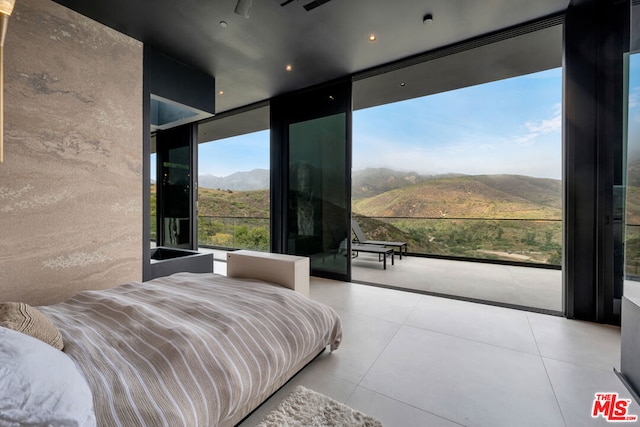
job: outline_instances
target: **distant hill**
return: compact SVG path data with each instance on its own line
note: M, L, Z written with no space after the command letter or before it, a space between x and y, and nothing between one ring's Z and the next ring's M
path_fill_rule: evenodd
M414 172L407 172L397 171L386 168L368 168L366 169L353 172L352 177L352 195L353 199L360 199L374 196L409 185L419 184L428 180L435 179L461 176L461 174L427 175L421 175Z
M557 180L536 178L514 175L491 175L463 176L450 177L434 177L427 179L416 178L417 184L408 185L360 200L354 200L353 205L354 213L371 217L438 217L461 218L513 218L536 219L561 219L561 182Z
M269 202L270 195L268 190L235 191L231 190L217 190L200 188L198 194L198 214L201 216L256 217L268 217L270 212Z
M561 180L547 179L516 175L473 175L452 174L431 176L382 168L372 168L353 172L353 209L355 214L373 217L429 217L557 219L561 219L562 189ZM269 171L264 169L256 169L249 172L238 172L223 178L210 175L199 176L201 214L207 215L218 214L238 216L258 216L269 211L268 203ZM204 191L208 189L221 191Z
M525 261L559 265L561 260L562 222L494 221L498 218L515 219L561 219L562 188L560 180L544 179L515 175L480 175L476 176L456 174L433 176L425 176L409 172L400 172L387 169L370 169L353 173L353 214L366 234L370 239L408 242L410 252ZM216 246L268 248L268 220L242 219L269 217L270 193L267 187L256 190L236 190L232 188L250 188L260 177L268 183L268 170L257 170L250 172L240 172L225 178L207 182L201 177L199 192L199 216L208 217L200 222L199 241ZM473 221L457 220L453 218L479 218ZM430 221L417 218L438 218ZM228 221L221 217L235 218ZM439 221L446 217L451 221Z
M266 169L256 169L246 172L237 172L225 177L219 177L209 174L198 176L198 183L199 187L204 188L225 190L242 191L259 190L268 189L270 184L270 171Z

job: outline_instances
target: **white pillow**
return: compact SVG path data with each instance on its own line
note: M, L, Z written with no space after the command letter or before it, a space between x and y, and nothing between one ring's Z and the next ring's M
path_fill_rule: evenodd
M84 377L77 368L71 358L61 351L33 337L4 327L0 327L0 426L4 427L24 425L35 426L96 426L91 390Z

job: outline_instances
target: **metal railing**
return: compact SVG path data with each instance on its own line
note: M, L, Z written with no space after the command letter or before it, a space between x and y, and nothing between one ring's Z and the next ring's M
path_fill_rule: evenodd
M376 240L408 241L409 252L416 254L458 257L483 260L496 260L542 264L557 266L561 265L562 249L562 219L486 218L436 217L365 217L355 215L367 237ZM242 217L238 216L199 216L198 227L199 245L233 249L251 249L268 251L270 246L270 218L265 216Z
M529 263L554 266L560 266L562 257L562 220L553 218L530 219L526 218L434 217L397 216L393 217L365 217L356 215L354 217L369 239L376 240L408 241L409 253L471 259Z
M270 247L270 218L254 216L250 217L244 216L198 216L198 242L200 246L207 246L234 249L251 249L255 250L268 251Z
M562 244L562 219L552 219L435 217L365 217L355 215L368 238L386 240L409 240L409 251L414 254L530 262L559 266L561 262ZM199 245L235 249L251 249L268 251L270 244L270 218L261 216L198 216L198 229ZM640 224L626 224L625 237L625 273L640 277Z

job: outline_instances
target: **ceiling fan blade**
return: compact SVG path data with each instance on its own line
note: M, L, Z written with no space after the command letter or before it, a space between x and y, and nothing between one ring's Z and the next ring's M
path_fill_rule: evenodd
M251 9L253 0L238 0L234 11L237 14L246 18L249 18L250 16Z

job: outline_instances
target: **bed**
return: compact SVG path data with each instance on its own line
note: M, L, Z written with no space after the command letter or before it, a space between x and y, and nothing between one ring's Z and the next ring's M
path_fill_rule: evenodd
M34 308L60 332L65 350L60 351L38 339L19 333L17 341L29 339L26 355L46 354L33 363L50 363L51 367L37 376L59 374L67 382L73 375L73 367L81 374L78 386L60 385L70 390L71 400L90 392L91 411L80 403L70 402L75 419L57 422L51 414L47 425L92 425L97 421L98 426L234 426L328 346L333 351L339 346L342 334L340 319L333 309L286 288L258 280L232 278L215 274L179 273L147 282L132 282L107 290L82 292L59 304ZM0 364L5 353L5 366L0 366L0 425L10 425L18 417L31 417L28 421L35 425L41 421L26 409L51 397L33 396L16 398L5 388L11 386L22 390L31 379L12 378L34 367L9 366L22 358L12 344L16 336L13 330L0 327ZM63 366L50 361L60 357L69 359L73 366L66 375ZM47 378L48 383L56 384L57 378ZM47 347L28 348L37 344ZM88 386L84 393L82 381ZM55 397L61 402L67 397Z

